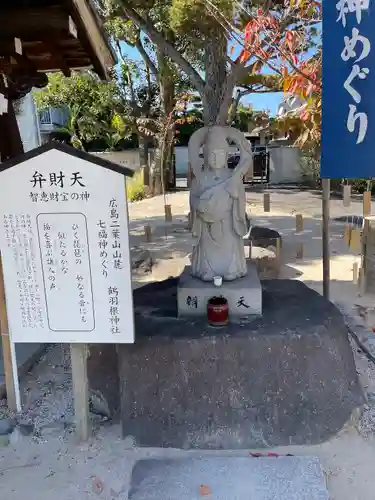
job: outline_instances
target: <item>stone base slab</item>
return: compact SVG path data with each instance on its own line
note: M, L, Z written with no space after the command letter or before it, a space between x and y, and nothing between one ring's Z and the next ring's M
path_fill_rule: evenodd
M248 263L248 272L245 277L229 282L223 282L222 287L217 287L211 282L204 282L192 276L191 275L191 266L186 266L179 280L178 289L178 313L179 317L187 317L191 316L206 317L207 313L207 304L208 300L215 296L222 296L227 299L229 307L229 318L245 318L249 316L260 316L262 313L262 290L256 267L253 263Z
M328 500L329 496L323 470L318 458L314 457L294 457L260 458L253 459L248 457L202 457L198 458L148 459L139 461L133 469L129 500L190 500L204 497L208 499L225 500Z

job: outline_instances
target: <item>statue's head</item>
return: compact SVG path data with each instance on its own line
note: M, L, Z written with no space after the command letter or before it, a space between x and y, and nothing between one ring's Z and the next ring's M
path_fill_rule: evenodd
M226 136L223 128L219 126L209 128L206 138L204 147L205 163L211 170L220 169L227 167L228 149L228 144Z

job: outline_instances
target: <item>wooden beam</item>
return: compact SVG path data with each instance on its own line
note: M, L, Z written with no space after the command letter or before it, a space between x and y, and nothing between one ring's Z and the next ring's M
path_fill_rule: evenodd
M20 134L19 129L14 111L13 105L11 100L8 100L8 112L0 116L0 161L3 162L8 159L13 158L23 153L23 145Z
M14 46L15 52L21 55L22 55L22 43L20 39L16 37L14 39Z
M69 33L75 38L79 37L78 36L78 33L77 28L72 18L69 15Z
M64 54L61 48L58 43L53 40L49 38L43 39L43 43L48 51L49 51L50 55L49 61L54 65L60 68L65 77L71 77L71 71L65 59Z
M67 33L59 32L57 33L47 29L44 33L34 33L32 38L28 40L22 40L22 53L26 53L28 55L41 53L45 52L44 40L51 40L64 50L64 52L70 50L75 52L79 52L88 56L79 39L74 38L73 36ZM8 55L18 51L15 49L15 45L12 37L3 37L0 32L0 54Z
M70 18L69 13L60 6L56 6L40 8L27 8L27 7L3 10L0 5L1 31L1 37L9 37L11 38L18 37L23 40L27 40L35 36L36 32L40 34L46 31L54 31L56 34L62 31L70 34Z
M104 34L104 30L100 25L101 23L99 17L88 2L84 0L71 0L75 11L71 13L73 19L77 26L80 40L90 56L92 55L94 67L100 76L108 79L108 69L115 65L116 61L116 57L111 47Z
M33 58L32 60L38 68L38 72L55 72L60 71L61 67L60 69L58 62L54 60L44 60L40 62ZM82 58L83 59L66 59L66 63L69 68L73 70L78 69L88 68L92 66L90 60Z

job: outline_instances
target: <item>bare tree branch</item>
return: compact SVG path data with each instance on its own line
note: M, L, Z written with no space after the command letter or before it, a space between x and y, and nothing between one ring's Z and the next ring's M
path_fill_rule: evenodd
M150 70L158 81L159 81L159 74L156 66L151 59L151 58L145 49L142 42L141 38L139 38L135 44L135 46L139 52L145 64Z
M185 58L176 50L174 46L168 43L165 39L155 28L148 18L143 18L132 8L125 5L123 1L120 2L121 8L126 17L130 19L142 30L147 33L152 42L163 50L165 54L173 60L188 76L198 92L203 93L204 91L204 81L199 74Z

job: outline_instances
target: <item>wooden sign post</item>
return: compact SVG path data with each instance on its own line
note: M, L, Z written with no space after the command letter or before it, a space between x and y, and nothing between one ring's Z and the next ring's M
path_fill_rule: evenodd
M90 433L89 402L89 387L87 371L87 364L88 346L85 344L75 344L70 344L71 361L72 373L73 391L76 431L77 435L82 441L86 441L89 437Z
M165 211L165 221L168 222L172 222L172 213L171 206L170 204L166 204L164 207Z
M264 193L263 199L264 211L265 212L270 212L270 193Z
M302 232L304 228L303 215L301 214L296 214L296 231L297 233Z
M371 191L365 191L363 194L363 216L365 217L371 214Z
M2 349L6 390L7 404L8 408L15 412L21 412L21 404L19 388L18 384L17 363L13 346L9 336L8 318L7 316L5 296L4 281L1 259L0 260L0 331L2 343Z
M349 207L351 202L351 185L349 184L347 184L343 186L343 203L344 207Z
M66 146L56 144L44 146L19 157L14 162L6 162L0 165L0 243L6 302L0 292L1 308L0 318L6 357L16 342L54 343L70 343L71 353L74 400L77 436L84 441L89 435L87 360L87 343L134 343L134 335L130 254L128 232L127 201L122 176L133 173L117 165ZM11 389L16 383L12 381L8 369L10 405L14 406L14 395ZM17 380L17 373L13 368L13 374Z
M344 239L345 243L349 246L350 244L352 229L353 229L351 225L350 224L346 224L344 227Z
M151 242L152 240L152 233L150 225L145 225L144 228L145 237L147 242Z

